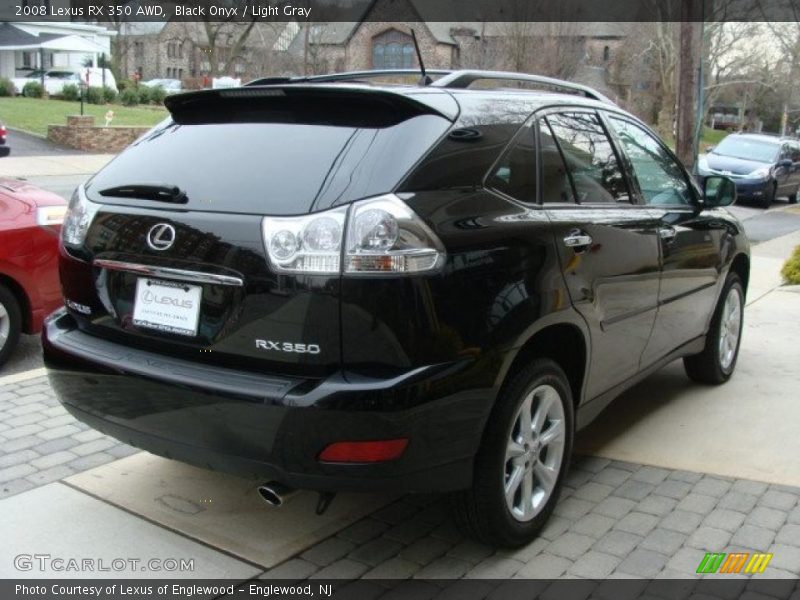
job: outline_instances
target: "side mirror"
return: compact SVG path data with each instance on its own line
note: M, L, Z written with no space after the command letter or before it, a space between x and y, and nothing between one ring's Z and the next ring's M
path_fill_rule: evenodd
M736 187L734 181L727 177L714 175L706 177L703 183L703 194L704 202L707 207L720 207L733 205L736 199Z
M709 153L713 151L715 147L716 146L710 145L709 145L705 147L705 151Z
M792 159L786 158L778 161L778 166L781 167L791 168L793 165Z

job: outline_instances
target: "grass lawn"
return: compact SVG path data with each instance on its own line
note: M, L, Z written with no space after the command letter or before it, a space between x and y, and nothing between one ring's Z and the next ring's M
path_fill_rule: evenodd
M701 138L699 142L699 146L698 150L700 154L705 153L708 146L715 146L727 136L728 132L724 130L717 130L704 126ZM663 138L666 144L674 151L675 147L675 139L671 136Z
M704 152L707 146L715 146L727 136L728 132L724 130L716 130L708 127L704 127L703 134L700 141L700 148L701 152Z
M0 101L0 121L10 126L46 137L48 124L66 124L66 116L80 114L80 103L58 100L17 97L2 97ZM95 125L105 124L105 114L109 109L115 113L111 125L122 126L153 126L165 118L168 113L163 107L127 107L120 105L92 105L84 103L84 114L95 116Z

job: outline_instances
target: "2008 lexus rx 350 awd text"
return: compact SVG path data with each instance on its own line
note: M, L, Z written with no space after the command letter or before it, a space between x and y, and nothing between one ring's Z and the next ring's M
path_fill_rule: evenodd
M732 181L712 175L699 187L660 139L641 122L588 88L526 75L456 71L426 86L368 84L365 74L259 81L241 88L184 93L166 99L172 117L148 133L75 192L62 231L60 271L66 308L50 316L42 339L51 381L64 406L76 417L107 434L156 454L221 471L257 476L288 488L321 491L323 499L338 491L451 492L459 521L475 538L497 545L518 546L533 539L552 511L568 466L574 435L622 391L674 359L683 358L688 376L707 385L726 382L736 365L749 269L749 248L741 226L723 207L736 199ZM549 86L547 90L470 89L474 81L507 79Z

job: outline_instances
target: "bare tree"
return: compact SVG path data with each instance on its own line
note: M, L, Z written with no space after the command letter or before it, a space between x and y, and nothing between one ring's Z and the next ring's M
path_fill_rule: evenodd
M585 38L580 30L583 24L568 21L560 22L546 22L517 21L502 24L500 33L502 40L500 51L501 59L511 70L535 73L565 79L573 78L585 53Z
M792 107L797 101L796 95L795 82L800 71L800 2L793 0L787 0L784 8L794 16L794 21L788 22L767 22L767 26L781 55L781 63L787 66L788 74L787 85L782 86L784 91L783 106L783 115L781 121L781 134L785 133L789 113Z

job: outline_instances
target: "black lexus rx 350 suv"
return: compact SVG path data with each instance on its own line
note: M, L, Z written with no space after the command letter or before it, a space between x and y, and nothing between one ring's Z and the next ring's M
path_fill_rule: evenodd
M689 378L708 384L723 384L735 370L749 270L748 244L740 223L721 207L735 200L735 187L726 177L707 177L701 190L662 141L641 122L588 88L531 76L463 71L442 74L431 86L369 85L361 74L259 82L243 88L195 92L167 97L171 117L144 136L76 191L62 229L61 274L66 308L50 316L42 339L50 378L61 401L76 418L113 437L160 455L219 471L258 476L298 490L349 491L451 492L460 523L476 538L496 545L517 546L532 540L552 511L568 466L574 435L620 393L673 359L683 358ZM469 89L473 81L512 79L550 86L545 91Z

